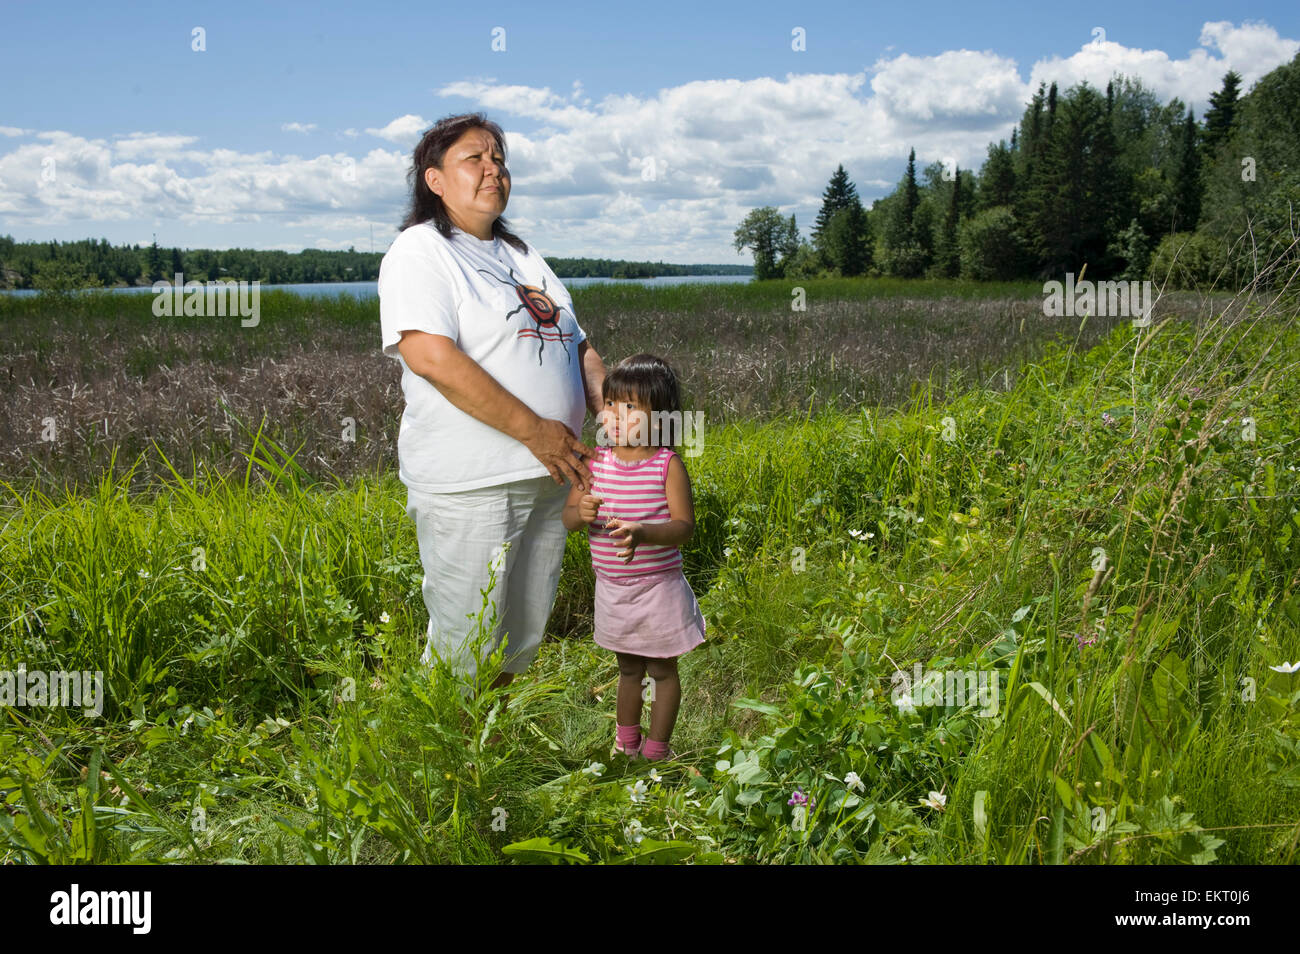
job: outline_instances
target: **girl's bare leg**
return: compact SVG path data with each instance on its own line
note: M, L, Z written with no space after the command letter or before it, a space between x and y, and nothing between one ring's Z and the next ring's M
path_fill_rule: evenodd
M652 658L648 657L644 660L647 673L653 681L652 686L651 725L648 736L657 742L667 743L674 728L680 705L681 691L676 658Z
M620 676L618 688L616 712L618 725L627 726L635 726L640 724L642 705L642 680L646 672L646 658L637 655L617 652Z

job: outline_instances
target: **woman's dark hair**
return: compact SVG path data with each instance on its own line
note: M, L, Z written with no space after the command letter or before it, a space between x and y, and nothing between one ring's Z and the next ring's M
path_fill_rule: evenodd
M446 116L424 133L413 154L413 160L407 178L413 189L409 210L399 230L430 221L445 238L451 238L453 225L442 199L429 188L424 174L430 166L441 170L446 151L468 130L481 127L492 136L504 159L506 155L505 136L501 127L480 112ZM492 226L493 235L527 255L527 244L508 228L504 217L497 217Z
M602 386L602 401L632 398L640 404L648 406L652 412L665 412L670 415L660 421L665 431L650 437L651 446L679 447L683 439L682 405L677 375L667 361L648 353L638 353L624 359L605 375Z

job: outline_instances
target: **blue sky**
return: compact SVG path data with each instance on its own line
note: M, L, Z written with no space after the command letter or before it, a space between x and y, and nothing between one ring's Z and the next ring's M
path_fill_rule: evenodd
M1276 2L1214 3L845 3L461 4L51 3L7 2L0 42L0 232L22 240L93 238L188 247L341 248L386 249L403 214L410 153L423 129L447 114L481 109L506 129L513 188L506 216L516 229L547 255L588 255L683 262L740 262L731 234L749 209L768 204L795 215L806 236L830 173L842 162L867 204L892 189L913 146L922 162L946 159L977 168L989 142L1008 135L1039 79L1103 83L1115 71L1138 77L1164 99L1177 96L1201 113L1226 69L1235 68L1251 82L1300 51L1300 4ZM505 51L492 50L494 28L504 28ZM791 49L794 29L803 28L806 49ZM201 28L204 50L195 50L194 29Z

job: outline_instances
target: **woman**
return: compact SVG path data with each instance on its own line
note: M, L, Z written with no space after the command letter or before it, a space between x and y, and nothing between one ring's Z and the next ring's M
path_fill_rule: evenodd
M431 618L422 663L431 665L434 652L474 680L479 662L470 645L492 571L498 625L483 651L490 652L506 637L506 659L494 687L506 685L535 659L556 594L566 535L561 516L570 480L585 489L592 478L586 462L595 452L578 439L587 407L599 414L605 366L576 321L570 295L537 251L509 230L501 217L511 190L502 129L480 113L446 117L425 133L413 154L411 209L382 262L378 281L383 352L401 363L405 405L398 436L399 475L407 488L407 514L415 521L424 576L422 591Z

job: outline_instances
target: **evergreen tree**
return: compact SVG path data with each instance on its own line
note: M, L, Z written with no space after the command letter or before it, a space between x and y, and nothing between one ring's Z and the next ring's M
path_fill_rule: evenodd
M147 251L147 281L152 284L162 279L163 260L161 251L155 239Z
M1039 265L1044 275L1057 275L1069 271L1078 272L1086 261L1105 276L1113 265L1108 255L1109 239L1115 232L1119 184L1116 172L1117 150L1105 101L1084 81L1067 94L1054 121L1050 147L1038 177L1035 235L1038 239Z
M1017 189L1013 205L1013 218L1021 237L1021 244L1034 264L1041 263L1045 258L1046 234L1049 228L1049 189L1045 180L1047 163L1051 150L1051 130L1054 120L1056 94L1054 84L1051 98L1052 118L1050 122L1046 114L1047 98L1045 84L1041 83L1021 119L1016 182Z
M920 203L919 191L915 169L915 151L913 147L909 153L909 157L904 182L904 198L902 215L908 238L915 239L913 231L915 215Z
M873 264L873 244L870 223L862 203L855 197L847 210L847 230L851 238L848 253L845 257L842 269L845 274L851 276L865 275Z
M811 236L813 244L817 245L831 218L837 211L849 208L852 203L859 200L856 188L849 178L841 163L833 174L828 185L824 191L822 205L815 222Z
M1018 127L1019 136L1017 149L1015 155L1017 160L1016 175L1018 181L1026 186L1032 178L1034 164L1041 154L1040 140L1043 136L1043 115L1046 99L1046 86L1042 82L1028 104Z
M1223 84L1220 90L1210 96L1210 106L1205 115L1204 132L1204 143L1207 157L1215 158L1221 144L1229 138L1236 116L1239 97L1239 90L1242 77L1231 69L1223 78Z
M981 210L998 206L1010 205L1014 202L1016 187L1016 180L1013 155L1004 140L995 145L989 145L988 156L980 172L977 208Z
M823 235L823 243L828 261L842 276L851 277L864 275L872 264L871 233L866 212L860 201L855 198L849 206L836 212L831 218Z
M1198 146L1199 130L1192 110L1188 108L1183 130L1182 151L1173 190L1174 214L1170 232L1194 231L1200 218L1202 184L1200 168L1200 154Z
M941 277L956 278L960 270L960 251L958 236L962 206L962 174L959 166L955 172L942 231L936 252L936 265L938 273Z
M907 168L900 189L899 201L895 204L886 239L889 257L887 268L893 274L900 277L916 277L922 274L928 262L928 247L931 243L928 221L917 222L921 201L915 166L915 149L909 151Z

